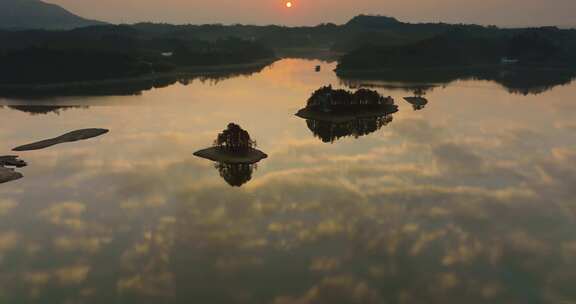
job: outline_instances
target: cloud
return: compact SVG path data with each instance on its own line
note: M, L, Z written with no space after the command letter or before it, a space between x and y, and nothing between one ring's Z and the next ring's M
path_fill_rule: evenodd
M39 217L45 219L50 223L56 225L66 227L73 230L83 230L85 227L85 222L80 218L84 213L87 207L83 204L78 202L62 202L47 208L43 210L39 213Z
M445 143L437 146L433 149L433 152L437 166L441 171L459 174L474 174L483 170L484 166L484 161L481 157L462 146L452 143Z
M0 255L6 252L6 251L14 249L18 244L20 237L16 232L0 232Z
M279 297L273 301L273 304L332 304L336 303L357 304L380 304L384 302L377 290L372 288L368 283L349 276L336 276L330 277L323 280L317 285L308 290L304 295L297 297Z
M0 216L5 216L9 214L9 212L17 206L17 204L15 201L6 199L0 199Z
M391 126L391 130L393 130L395 134L402 138L407 139L415 143L424 144L434 143L445 137L446 133L443 127L435 126L425 119L419 118L405 118L396 120Z
M53 273L54 278L61 284L66 285L77 285L81 283L86 279L91 267L87 265L76 265L72 266L68 266L56 269Z

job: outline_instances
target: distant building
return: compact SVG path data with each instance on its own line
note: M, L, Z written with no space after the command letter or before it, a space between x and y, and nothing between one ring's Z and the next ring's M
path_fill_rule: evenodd
M173 52L163 52L160 54L164 57L171 57L173 56Z

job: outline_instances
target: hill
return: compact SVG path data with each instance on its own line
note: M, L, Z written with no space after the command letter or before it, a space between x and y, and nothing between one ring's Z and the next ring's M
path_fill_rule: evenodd
M18 30L27 29L42 29L57 30L70 29L87 26L104 24L103 22L85 19L74 14L57 5L47 3L37 0L0 0L0 29Z

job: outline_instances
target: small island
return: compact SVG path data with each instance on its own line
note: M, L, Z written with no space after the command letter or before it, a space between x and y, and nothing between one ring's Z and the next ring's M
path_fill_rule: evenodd
M405 100L412 105L414 110L420 110L424 109L427 104L428 104L428 100L425 98L421 96L411 96L407 97L404 97Z
M250 134L235 123L230 123L224 131L218 135L212 147L195 152L194 155L203 158L218 162L233 164L254 164L268 157L265 153L255 148L256 142L250 138Z
M377 91L366 89L360 89L354 92L341 89L333 89L332 86L325 86L315 91L308 100L306 107L298 111L295 115L301 118L306 119L307 125L314 135L320 138L323 142L331 143L340 138L348 136L353 136L356 138L375 132L392 121L392 114L398 111L398 107L394 102L393 98L380 95Z
M398 106L394 104L393 98L381 96L378 92L367 89L360 89L355 92L351 92L343 89L333 89L332 86L325 86L315 91L308 100L306 107L300 110L296 114L297 116L306 119L325 121L336 123L341 123L356 119L383 116L398 112Z
M235 123L230 123L225 130L218 135L212 147L195 152L195 156L216 162L215 167L219 172L221 177L230 185L238 188L250 180L258 162L269 157L265 153L255 148L257 144L256 141L252 140L248 132Z

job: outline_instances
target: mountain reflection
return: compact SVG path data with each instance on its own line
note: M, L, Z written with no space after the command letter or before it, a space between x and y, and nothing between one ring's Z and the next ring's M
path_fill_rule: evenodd
M182 85L187 85L197 80L203 83L216 84L224 80L241 76L249 76L262 71L269 64L263 64L255 66L244 67L220 71L209 71L194 73L174 73L155 75L147 77L129 78L123 79L68 83L64 84L37 86L9 86L0 88L0 96L4 97L19 98L36 98L40 99L58 96L124 96L139 95L143 92L153 89L164 88L172 85L178 83Z
M505 69L473 70L458 70L450 69L442 70L438 69L433 71L412 69L406 70L392 70L388 73L375 75L338 75L342 84L351 88L368 87L378 87L392 89L402 89L406 91L412 91L416 88L426 88L429 90L436 87L445 86L453 82L461 80L479 80L495 82L505 88L511 93L526 95L537 95L550 90L558 86L570 84L576 77L576 72L564 70L547 69L533 69L527 68L523 70Z
M50 113L54 113L58 115L63 111L74 109L89 109L89 106L66 106L44 105L11 105L7 108L27 113L31 115L45 115ZM1 108L5 106L0 106Z

